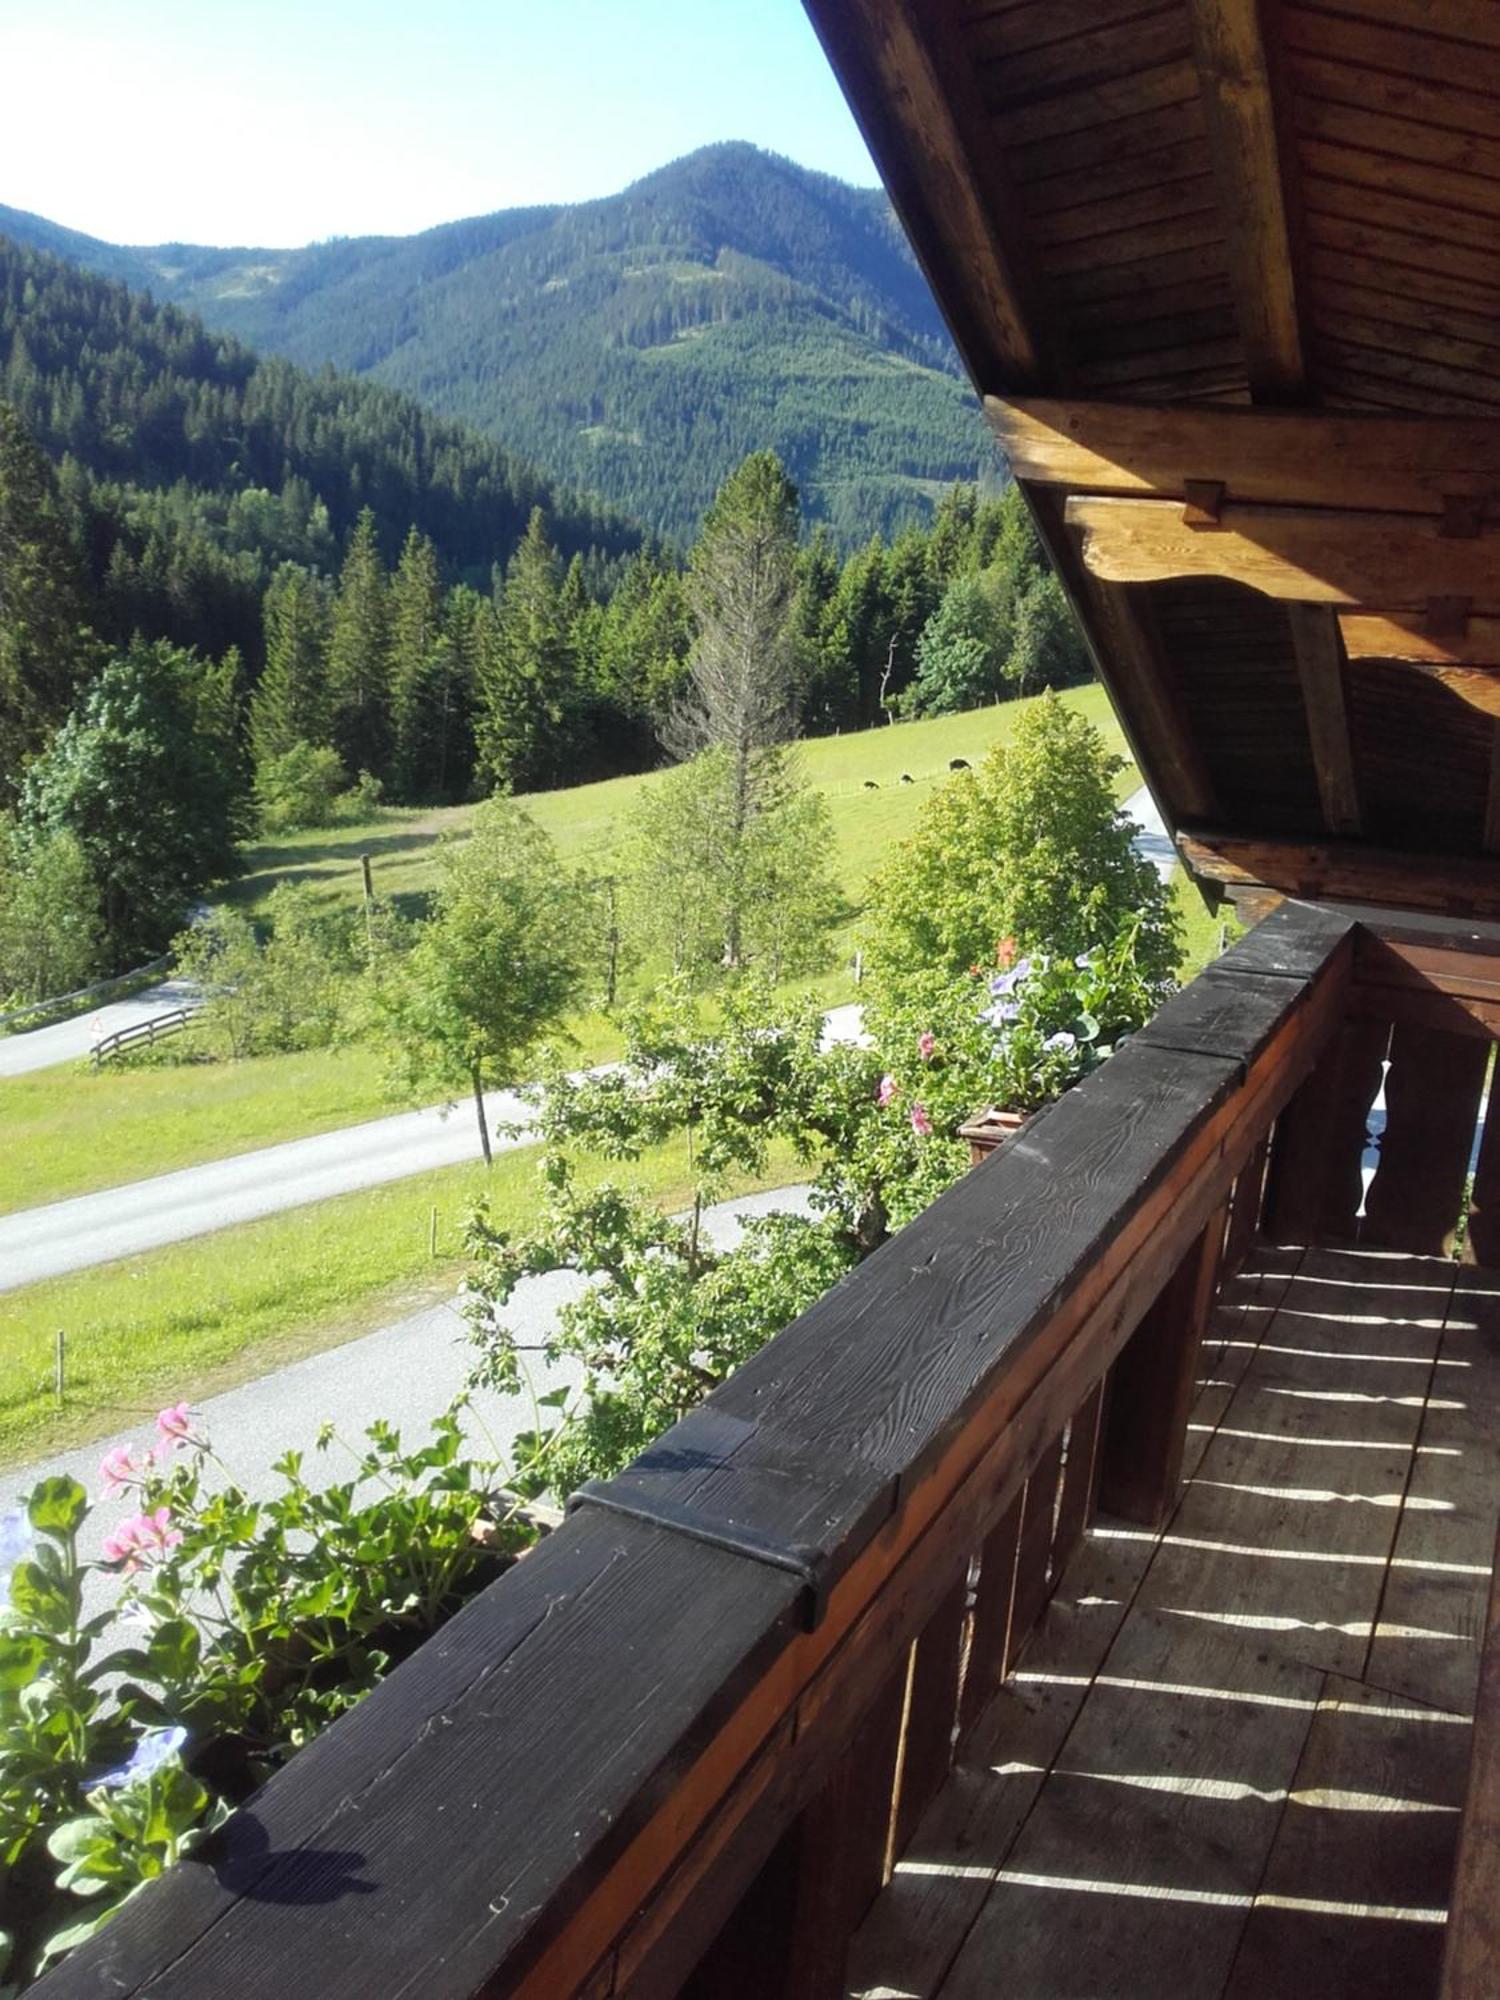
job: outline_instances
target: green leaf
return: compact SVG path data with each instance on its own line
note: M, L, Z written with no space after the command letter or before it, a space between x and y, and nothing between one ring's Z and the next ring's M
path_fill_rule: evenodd
M88 1511L88 1495L81 1483L69 1475L47 1477L33 1488L27 1503L28 1516L32 1526L37 1532L65 1538L75 1533Z
M108 1849L111 1843L109 1832L95 1815L85 1815L66 1821L54 1828L47 1841L47 1849L54 1859L65 1864L75 1864L90 1857L96 1848Z
M40 1671L47 1656L47 1644L40 1635L29 1633L20 1634L0 1633L0 1688L17 1688L27 1686Z

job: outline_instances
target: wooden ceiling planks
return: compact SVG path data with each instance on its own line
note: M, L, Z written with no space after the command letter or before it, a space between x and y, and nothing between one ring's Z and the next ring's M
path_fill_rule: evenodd
M1028 377L960 338L979 387L1010 397L1034 382L1092 422L1099 407L1243 425L1200 453L1162 426L1157 457L1133 483L1079 469L1100 438L1075 430L1050 466L1019 451L1015 461L1169 816L1286 837L1340 831L1339 856L1366 843L1474 854L1500 843L1500 731L1493 719L1500 657L1500 554L1493 531L1468 544L1438 532L1449 495L1496 494L1490 522L1500 528L1500 457L1485 421L1500 419L1500 10L1491 0L1163 0L892 0L808 0L816 18L854 12L888 35L891 18L920 23L939 78L964 74L966 159L989 157L1008 192L1003 220L1013 266L1046 307L1032 327L1037 365ZM1218 527L1183 529L1181 495L1187 481L1220 480L1229 489ZM939 292L959 332L979 293L960 259L949 260ZM1358 430L1297 433L1272 405L1302 403L1321 425L1348 411ZM1351 510L1353 522L1261 520L1243 506ZM1059 515L1068 494L1083 525L1099 575L1087 576ZM1425 616L1429 599L1465 596L1474 615L1440 629ZM1210 580L1224 572L1286 594L1284 603ZM892 188L925 142L902 130Z

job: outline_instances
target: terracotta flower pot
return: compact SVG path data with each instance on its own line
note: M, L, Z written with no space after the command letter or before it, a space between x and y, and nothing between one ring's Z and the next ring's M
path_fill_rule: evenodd
M1000 1109L993 1106L958 1128L958 1135L967 1141L970 1147L971 1165L976 1166L1023 1127L1031 1114L1014 1110Z

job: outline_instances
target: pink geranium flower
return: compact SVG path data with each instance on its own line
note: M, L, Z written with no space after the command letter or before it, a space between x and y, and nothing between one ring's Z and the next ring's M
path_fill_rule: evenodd
M146 1562L183 1541L182 1532L173 1526L170 1509L163 1505L150 1514L138 1514L119 1524L104 1542L102 1552L106 1563L124 1562L126 1574L132 1574Z
M195 1442L190 1409L185 1401L163 1409L158 1413L156 1424L163 1455L178 1444Z
M931 1060L936 1048L936 1036L930 1031L924 1031L918 1038L918 1052L923 1061Z
M104 1498L114 1498L124 1489L138 1481L144 1468L137 1466L129 1446L122 1445L109 1451L101 1462L100 1471Z
M911 1107L910 1120L913 1131L920 1137L932 1136L933 1128L932 1121L925 1107L919 1102Z
M887 1107L894 1099L898 1093L898 1087L893 1075L887 1074L881 1078L877 1091L877 1102L880 1107Z

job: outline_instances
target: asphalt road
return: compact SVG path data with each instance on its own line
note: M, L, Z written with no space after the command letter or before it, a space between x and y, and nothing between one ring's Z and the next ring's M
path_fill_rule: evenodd
M0 1293L279 1212L479 1157L479 1142L472 1104L466 1101L451 1108L439 1107L398 1115L249 1152L0 1217ZM527 1131L504 1137L496 1128L503 1122L523 1123L528 1107L510 1091L487 1095L493 1146L498 1151L532 1143ZM858 1008L849 1005L829 1012L826 1031L834 1039L850 1039L860 1032Z
M379 1418L392 1423L415 1445L462 1389L472 1355L456 1299L204 1400L196 1418L233 1479L254 1497L266 1497L280 1488L270 1468L290 1448L306 1453L305 1473L315 1483L347 1477L351 1461L342 1450L315 1451L317 1433L325 1421L336 1421L341 1436L357 1448L366 1426ZM97 1495L101 1460L116 1444L140 1447L154 1441L154 1407L129 1429L0 1475L0 1513L42 1476L69 1472ZM504 1316L525 1346L544 1343L559 1305L583 1286L576 1275L561 1273L523 1280ZM516 1432L533 1424L529 1400L480 1392L463 1421L477 1451L504 1454ZM778 1209L800 1211L806 1206L806 1188L791 1187L720 1205L705 1212L705 1226L714 1242L726 1246L739 1237L741 1218ZM96 1559L104 1536L135 1506L125 1498L96 1508L87 1525L83 1553ZM539 1394L577 1377L570 1365L548 1370L539 1354L530 1358L532 1383Z
M100 1037L180 1007L195 992L192 983L172 980L60 1023L0 1037L0 1078L19 1076L42 1068L86 1059Z

